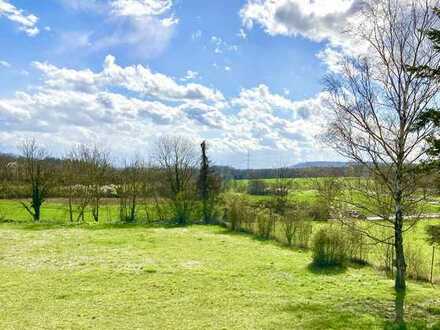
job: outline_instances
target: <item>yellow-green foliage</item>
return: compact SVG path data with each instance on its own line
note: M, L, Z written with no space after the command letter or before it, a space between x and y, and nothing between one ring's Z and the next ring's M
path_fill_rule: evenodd
M313 264L316 266L323 267L344 266L348 260L347 249L347 240L342 230L333 226L329 226L326 228L322 228L314 235L312 248L313 256Z

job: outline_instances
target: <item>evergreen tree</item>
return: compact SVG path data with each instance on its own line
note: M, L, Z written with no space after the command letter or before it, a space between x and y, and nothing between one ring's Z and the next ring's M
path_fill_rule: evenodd
M211 167L210 162L207 155L207 144L204 140L201 145L201 149L202 153L201 158L200 171L198 181L198 190L199 196L202 202L202 214L204 223L207 224L212 223L215 216L215 206L220 188L220 181Z
M433 125L436 129L435 132L427 138L428 145L427 154L432 157L430 166L438 163L440 154L440 139L437 134L440 127L440 109L436 108L429 108L420 114L418 119L414 128L415 131L419 130L429 125ZM421 77L432 80L440 80L440 29L436 28L432 28L425 31L428 38L432 43L432 52L431 56L438 58L436 67L425 66L409 66L410 70L416 73ZM440 18L440 7L438 7L433 9L434 13Z

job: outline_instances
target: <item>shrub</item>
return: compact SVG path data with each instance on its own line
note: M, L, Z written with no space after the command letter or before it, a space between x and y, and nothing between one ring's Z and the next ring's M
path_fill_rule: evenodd
M295 243L298 247L306 249L309 247L311 236L312 236L313 228L312 222L309 220L303 220L301 219L295 223Z
M347 254L350 260L350 261L363 265L367 264L368 255L369 251L368 250L368 246L366 242L366 239L362 233L350 226L345 232L347 244Z
M276 216L272 213L266 210L260 210L257 214L257 234L260 238L265 239L269 239L271 236L274 229L275 224L276 220Z
M424 250L413 242L406 242L404 246L405 253L407 266L407 273L409 277L415 280L424 280L428 281L430 279L429 260L430 260L429 256L425 256L422 251Z
M313 241L313 265L321 267L344 266L347 260L346 250L347 246L343 232L339 230L334 227L324 229L320 229L315 235Z
M263 195L267 194L268 185L262 180L252 180L250 181L249 181L247 189L248 190L248 194L253 195Z
M289 213L282 217L281 218L282 225L284 234L288 245L292 246L294 240L297 227L296 224L297 220L296 218L296 214L292 212L289 212Z
M252 216L248 206L247 200L238 194L227 194L224 198L225 207L225 211L226 221L229 222L230 228L233 231L240 231L244 229L244 226L249 227L249 224L252 220Z

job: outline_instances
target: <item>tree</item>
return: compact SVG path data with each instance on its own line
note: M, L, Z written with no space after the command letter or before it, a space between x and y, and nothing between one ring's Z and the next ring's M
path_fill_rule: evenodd
M75 170L75 161L71 154L70 154L63 158L62 173L60 179L64 194L67 198L67 204L69 219L70 223L74 221L74 200L76 196L76 188L75 184L77 181L77 177L78 173Z
M412 226L405 227L404 219L409 207L421 202L425 196L419 196L413 181L421 174L417 165L425 156L423 145L426 138L432 134L432 125L426 125L415 132L414 128L420 115L432 106L438 89L438 83L420 76L409 69L408 66L438 66L439 56L429 50L429 41L424 31L438 25L438 17L432 13L429 1L418 1L402 2L395 0L374 1L370 0L363 6L362 15L366 22L351 30L352 35L368 46L368 54L356 57L352 56L345 58L340 73L328 75L325 80L326 89L329 95L328 103L333 113L326 136L326 141L342 155L368 168L370 174L379 180L386 189L393 202L393 215L387 223L392 229L396 260L395 290L402 293L406 287L406 265L403 247L403 233Z
M194 198L195 189L194 180L194 171L197 161L194 146L190 141L183 137L165 136L156 141L156 149L154 157L162 171L167 184L165 194L172 202L175 220L180 225L186 225L190 219Z
M96 146L91 148L84 146L82 148L82 156L84 159L87 169L88 178L89 182L92 187L92 215L95 222L99 222L100 211L100 207L102 196L102 188L105 184L106 176L110 168L110 163L109 156L108 152L102 151Z
M317 193L317 195L314 213L315 218L323 220L327 220L335 217L335 212L337 212L339 208L339 200L341 196L343 188L341 181L338 178L329 177L325 178L318 178L314 180L314 187Z
M38 145L34 138L23 142L21 146L22 159L24 171L24 181L30 185L31 200L30 204L26 202L21 202L22 205L31 216L33 217L34 221L40 221L41 215L41 209L48 193L50 180L49 171L44 165L44 161L47 155L44 149Z
M117 191L120 202L120 221L128 223L135 223L137 219L138 200L142 192L142 186L144 182L144 163L137 159L128 164L120 171Z
M272 199L271 203L274 210L279 216L284 216L286 212L289 207L289 193L292 186L292 182L288 177L288 168L277 168L277 173L275 181L271 188Z
M434 159L436 164L440 155L440 140L438 136L438 130L440 126L440 110L436 107L429 107L419 114L418 119L415 126L415 130L420 130L428 125L432 125L436 128L427 138L428 145L427 152ZM409 65L408 69L416 74L420 77L436 81L440 80L440 67L435 63L425 63L420 65ZM437 27L429 27L423 31L431 43L431 49L433 53L437 55L440 51L440 29ZM432 9L436 16L440 17L440 7L436 7Z
M210 162L207 155L207 144L204 140L201 145L201 153L202 151L201 159L199 175L197 185L199 196L202 202L202 214L204 223L207 224L212 223L213 219L215 215L215 208L218 196L221 186L220 178L215 174L214 170L210 167Z

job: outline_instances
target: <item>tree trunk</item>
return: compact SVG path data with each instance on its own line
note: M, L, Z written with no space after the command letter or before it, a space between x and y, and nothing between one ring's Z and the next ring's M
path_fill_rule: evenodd
M400 325L404 325L405 323L404 319L405 311L405 295L406 295L405 291L399 291L401 292L396 292L395 303L395 313L396 315L395 320L396 324Z
M405 291L406 287L406 265L404 252L403 241L403 215L400 200L396 204L396 209L394 229L395 229L395 246L396 266L395 289L397 292Z

